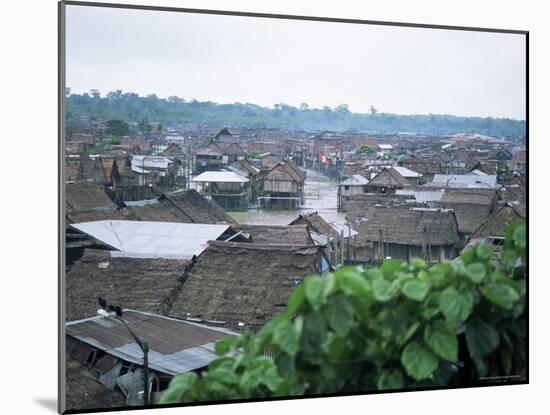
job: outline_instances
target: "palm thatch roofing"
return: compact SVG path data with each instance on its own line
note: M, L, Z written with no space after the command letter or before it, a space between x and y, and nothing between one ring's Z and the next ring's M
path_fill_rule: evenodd
M72 182L66 183L66 206L67 212L79 212L93 210L113 210L117 208L113 201L106 194L101 187L91 180L83 180L85 181Z
M381 240L385 243L420 246L426 245L439 246L452 246L460 242L455 216L452 210L416 208L408 209L400 208L381 207L370 209L367 213L368 221L359 227L357 240L360 247L369 242L377 242Z
M403 187L409 184L408 183L407 180L396 170L392 168L385 168L369 181L368 185L374 187Z
M425 157L409 156L411 157L403 157L399 162L399 164L412 170L420 173L424 175L429 174L437 174L443 172L440 160L437 159L431 156Z
M223 152L224 155L237 156L243 156L247 155L247 153L238 143L234 142L227 146Z
M493 236L498 236L502 237L505 236L506 228L512 223L519 219L525 219L525 213L510 203L508 203L499 208L483 221L479 227L472 233L471 238L477 238Z
M274 165L265 176L263 180L288 181L293 181L298 183L302 183L305 181L306 173L300 169L290 160L281 161Z
M238 323L245 323L244 328L259 328L276 314L284 310L289 296L295 286L306 276L319 271L322 255L321 248L316 246L268 245L245 243L219 242L210 242L209 247L199 258L178 297L171 308L170 314L178 317L193 316L208 320L220 321L231 327L242 328Z
M244 159L240 159L242 160L237 160L232 163L231 166L232 166L247 173L250 177L256 176L260 171L260 170L251 164L251 163Z
M160 154L160 155L165 156L180 156L186 154L183 150L178 144L174 143L170 143L167 148L163 150Z
M239 224L231 227L236 231L247 235L252 243L259 244L276 244L299 245L313 245L314 243L310 236L307 225L303 224L290 226L291 225L261 225Z
M102 184L106 183L108 181L108 177L99 158L78 158L74 159L66 159L65 164L65 181L85 180L90 179Z
M86 249L81 259L75 263L66 276L66 317L68 321L81 319L95 314L98 308L97 300L99 296L107 299L110 303L154 313L165 314L169 309L182 284L181 280L186 266L190 261L180 259L146 258L130 258L112 257L109 251L94 250Z
M212 224L219 223L236 224L237 222L225 212L225 210L212 199L207 199L201 195L195 190L189 190L185 191L179 191L168 193L164 193L159 199L163 205L173 210L176 215L182 220L188 220L189 223L197 223Z
M93 409L122 407L126 406L126 399L120 390L116 389L110 390L96 380L87 367L82 364L78 361L69 357L66 362L66 393L65 397L67 410L88 410Z
M313 231L319 234L329 237L329 238L338 237L338 232L320 215L316 212L306 214L301 214L288 225L306 225L308 229Z
M481 224L494 210L498 198L495 189L446 189L445 193L439 201L428 202L428 206L436 208L446 208L454 210L458 224L459 233L470 234L476 230Z

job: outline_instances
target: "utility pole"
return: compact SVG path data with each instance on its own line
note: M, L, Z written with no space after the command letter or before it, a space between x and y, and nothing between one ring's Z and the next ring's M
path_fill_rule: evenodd
M105 300L101 298L98 298L98 302L102 308L97 312L100 316L114 319L122 323L143 352L143 367L144 377L143 384L144 388L143 393L143 400L144 406L148 406L150 402L149 397L149 373L148 360L149 346L147 341L139 339L130 328L127 323L122 317L122 311L120 307L108 306ZM116 310L114 311L107 311L107 307L111 310Z

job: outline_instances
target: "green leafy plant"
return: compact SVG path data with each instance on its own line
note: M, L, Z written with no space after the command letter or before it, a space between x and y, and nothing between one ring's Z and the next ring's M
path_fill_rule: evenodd
M454 261L439 263L430 267L422 259L414 259L408 263L393 259L385 261L379 268L370 268L346 266L325 277L309 276L294 290L289 298L286 312L275 317L257 333L246 332L241 336L223 338L216 343L215 350L219 357L201 374L190 372L174 377L160 403L257 398L261 397L399 389L411 387L462 386L479 384L485 377L502 376L525 376L525 284L526 248L525 223L517 222L508 228L505 240L498 255L491 244L479 244Z

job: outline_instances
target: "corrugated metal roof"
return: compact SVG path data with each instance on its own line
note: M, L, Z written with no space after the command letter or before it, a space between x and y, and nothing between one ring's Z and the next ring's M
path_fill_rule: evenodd
M404 167L400 166L393 166L393 169L397 171L400 175L406 178L413 178L419 177L423 176L419 173Z
M249 180L232 171L207 171L191 179L192 182L214 182L239 183L244 183L249 182Z
M111 256L142 258L173 258L190 259L195 255L199 255L206 249L209 240L216 240L228 229L230 225L214 224L176 223L164 222L132 221L104 220L103 221L87 222L70 225L76 229L89 235L95 239L112 247L121 252L111 252Z
M348 178L339 184L340 185L353 186L362 186L368 184L368 180L360 174L356 174Z
M433 201L438 201L442 198L445 193L443 189L439 190L429 191L425 191L405 189L396 189L396 195L400 195L411 196L418 202L423 203Z
M433 180L430 184L443 186L454 187L477 188L495 188L497 185L497 175L490 175L482 176L465 174L461 175L457 175L435 174Z
M162 156L152 156L134 155L131 160L132 170L137 171L136 169L152 168L163 169L167 169L172 162L170 159Z
M147 341L149 345L149 368L170 375L172 375L204 367L217 357L214 352L215 341L228 335L238 335L230 330L216 327L211 327L158 315L132 310L124 310L123 316L132 330L138 337ZM100 316L96 316L85 319L66 323L66 331L68 335L124 361L142 364L143 360L143 353L128 331L121 323L114 319Z

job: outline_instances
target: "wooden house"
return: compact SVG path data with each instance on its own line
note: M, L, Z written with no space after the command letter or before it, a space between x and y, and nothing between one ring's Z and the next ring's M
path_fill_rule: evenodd
M396 170L392 168L383 168L380 172L370 180L367 186L368 192L383 194L391 194L395 193L396 189L401 189L409 185L409 184L401 174Z
M238 160L245 159L247 156L247 152L236 142L234 142L230 144L223 150L223 156L227 156L227 163L231 163Z
M289 160L285 160L278 163L269 170L262 179L261 196L258 198L262 207L271 208L284 208L295 209L303 203L303 196L306 173Z
M418 208L386 207L375 207L366 212L367 221L360 224L357 228L357 258L362 260L379 263L389 257L404 260L409 260L414 257L422 258L431 263L454 258L459 251L460 241L456 219L453 210Z
M250 181L246 178L232 171L206 171L191 179L191 183L195 183L199 193L214 200L225 209L240 210L247 209L250 195Z
M176 317L191 316L241 330L246 329L258 330L274 316L286 309L288 298L295 287L301 283L304 277L312 273L320 272L326 260L320 247L312 245L301 246L297 245L242 243L213 241L198 259L169 313Z
M338 184L337 197L338 198L337 205L337 210L344 213L347 209L350 201L354 199L357 195L366 193L368 190L367 186L369 181L363 176L359 174L355 174Z
M198 174L202 173L206 171L217 171L221 169L224 164L223 149L219 145L212 141L208 146L196 149L193 155L193 160L194 174Z

